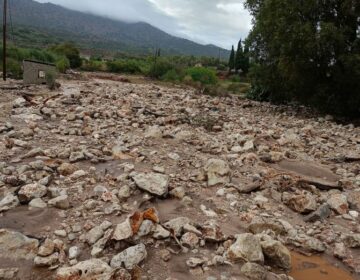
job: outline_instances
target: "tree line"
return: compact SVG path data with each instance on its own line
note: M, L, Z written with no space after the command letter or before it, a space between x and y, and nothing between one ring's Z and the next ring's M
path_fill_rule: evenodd
M233 69L237 74L240 70L243 74L247 74L249 70L250 66L249 48L247 44L246 43L243 47L243 43L241 39L239 40L237 49L236 53L233 45L232 48L228 64L230 73Z
M252 84L251 97L260 100L267 100L275 102L284 102L293 101L312 106L325 112L355 118L360 118L360 0L332 0L326 1L308 0L304 1L284 0L246 0L245 5L253 17L253 27L246 41L249 46L252 65L249 74Z

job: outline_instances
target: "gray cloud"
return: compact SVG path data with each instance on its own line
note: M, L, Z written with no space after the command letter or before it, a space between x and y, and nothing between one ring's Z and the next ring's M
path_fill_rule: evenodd
M184 37L205 44L215 44L229 49L231 45L236 43L239 38L245 38L251 27L251 18L247 11L243 8L243 0L119 0L105 0L101 1L95 0L35 0L39 2L49 2L63 6L75 10L87 12L94 14L127 21L142 21L147 22L173 35Z

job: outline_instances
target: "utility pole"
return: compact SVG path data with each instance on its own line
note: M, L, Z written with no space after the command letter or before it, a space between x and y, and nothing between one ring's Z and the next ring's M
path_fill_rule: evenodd
M6 45L6 36L7 18L7 0L2 0L4 1L3 18L3 80L6 81Z

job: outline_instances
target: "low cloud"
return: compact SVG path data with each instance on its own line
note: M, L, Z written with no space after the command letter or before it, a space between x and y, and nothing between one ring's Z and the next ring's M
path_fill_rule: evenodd
M236 44L238 39L246 37L251 27L251 18L249 14L243 7L243 0L120 0L105 0L101 1L95 0L36 0L39 2L49 2L63 6L71 9L131 22L142 21L149 23L173 35L179 36L190 39L203 44L214 44L229 49L232 44Z

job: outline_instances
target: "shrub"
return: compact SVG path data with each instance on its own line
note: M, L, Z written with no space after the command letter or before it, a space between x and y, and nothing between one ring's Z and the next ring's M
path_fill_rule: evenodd
M56 67L60 73L64 73L70 68L70 64L69 60L65 57L62 57L56 61Z
M82 70L87 71L93 72L100 71L106 71L107 69L107 67L105 63L101 61L90 59L92 60L86 61L88 60L84 60L81 67Z
M169 62L164 60L160 60L155 64L152 65L149 71L148 75L153 78L159 78L163 76L169 71L176 68Z
M52 71L47 71L45 75L46 83L47 87L51 90L54 90L56 87L56 73Z
M22 68L20 62L19 62L14 59L10 58L8 59L7 60L7 64L6 62L7 68L7 72L8 76L9 76L15 79L21 79L22 77Z
M172 82L176 82L181 81L182 77L181 73L178 73L181 71L176 71L176 69L172 69L168 71L161 77L161 80Z
M107 63L107 67L108 71L115 73L123 73L134 74L138 74L142 72L139 66L136 61L132 60L129 60L125 61L115 61L109 62Z
M80 56L80 51L71 43L66 43L58 45L57 45L50 48L50 52L51 51L59 55L63 55L67 57L70 63L71 68L76 68L80 67L82 62Z
M186 70L186 74L190 76L191 76L192 80L196 82L199 82L204 85L215 84L219 81L218 80L215 71L207 68L199 67L192 67L194 68L189 68Z

